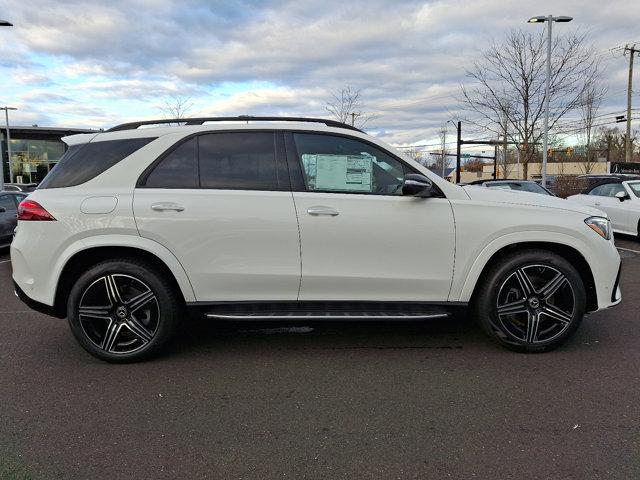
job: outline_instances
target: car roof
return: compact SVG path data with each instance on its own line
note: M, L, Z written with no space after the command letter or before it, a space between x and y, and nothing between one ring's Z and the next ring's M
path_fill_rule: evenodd
M102 141L139 138L159 137L177 133L187 135L203 132L234 130L288 130L335 133L357 137L370 140L370 136L358 129L326 125L321 121L314 122L308 121L300 122L285 120L230 120L225 122L205 123L194 125L175 125L155 124L143 125L139 128L115 129L94 133L80 134L63 137L62 140L68 145L87 143L91 141ZM184 121L189 119L177 120Z

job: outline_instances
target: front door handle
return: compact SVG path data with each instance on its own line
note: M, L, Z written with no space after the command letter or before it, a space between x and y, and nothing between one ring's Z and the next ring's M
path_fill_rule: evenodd
M180 212L186 209L182 206L178 204L174 203L170 203L166 202L168 203L158 203L151 205L151 209L155 211L175 211Z
M330 207L322 206L312 206L307 209L307 213L314 216L319 216L323 215L330 216L335 216L340 215L338 211Z
M599 206L602 204L599 202L595 202L595 206Z

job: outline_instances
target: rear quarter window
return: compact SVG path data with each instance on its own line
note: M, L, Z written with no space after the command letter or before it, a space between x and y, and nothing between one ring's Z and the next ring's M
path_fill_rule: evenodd
M40 184L39 189L71 187L82 184L96 177L133 153L157 138L138 138L118 140L99 141L71 146L51 171Z

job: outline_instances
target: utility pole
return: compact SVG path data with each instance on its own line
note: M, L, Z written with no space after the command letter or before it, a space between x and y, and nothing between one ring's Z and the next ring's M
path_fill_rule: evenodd
M5 106L6 107L0 107L0 110L5 110L6 130L6 140L8 160L9 172L9 178L11 183L13 183L13 173L11 167L11 152L10 133L8 111L11 110L17 110L17 108ZM4 190L4 173L3 162L0 161L0 190ZM1 157L1 152L0 153L0 159Z
M629 48L628 44L624 49L624 53L629 52L629 67L628 80L627 103L627 125L625 143L625 162L631 162L632 160L631 127L631 114L632 92L633 65L633 61L635 53L640 52L640 50L635 48L635 44Z
M441 152L442 168L442 177L444 180L445 176L446 156L446 136L447 132L446 128L446 124L442 126L441 135L441 144L442 148Z
M456 184L460 183L461 156L461 121L457 121L457 140L456 163Z
M350 112L351 118L351 126L355 126L355 118L359 116L360 114L353 112L351 114Z

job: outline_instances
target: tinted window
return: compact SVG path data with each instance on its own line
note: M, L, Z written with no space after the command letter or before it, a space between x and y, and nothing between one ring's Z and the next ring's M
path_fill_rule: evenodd
M486 186L490 188L498 188L509 189L517 191L521 191L533 193L545 194L549 194L547 190L546 190L535 182L487 182Z
M407 170L402 163L380 150L365 143L349 138L337 136L304 133L306 134L294 134L297 151L302 165L307 190L313 191L380 194L385 195L401 195L403 178Z
M225 133L206 134L198 137L200 184L201 188L267 190L278 190L278 183L275 150L275 136L273 132L231 132Z
M4 208L5 212L0 212L1 213L8 213L15 212L16 210L16 206L12 196L8 195L0 195L0 207Z
M156 138L137 138L121 140L99 141L73 146L66 152L57 164L45 178L39 186L40 189L49 188L58 188L79 185L92 179L155 139Z
M616 193L625 191L622 184L617 183L608 183L610 184L605 184L597 186L589 192L589 195L614 197Z
M179 188L190 189L198 187L197 159L197 141L195 137L179 145L159 162L151 172L146 179L145 186L149 188Z

